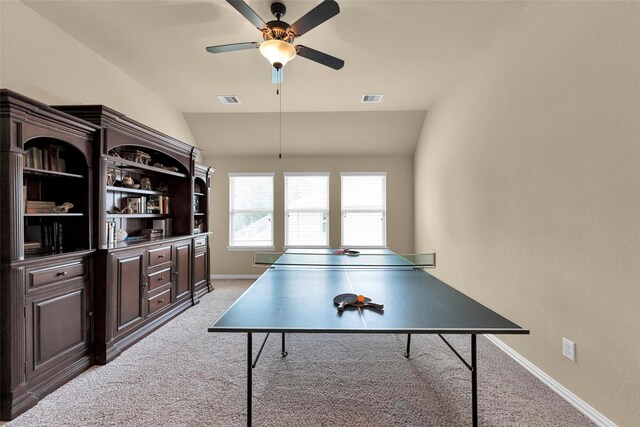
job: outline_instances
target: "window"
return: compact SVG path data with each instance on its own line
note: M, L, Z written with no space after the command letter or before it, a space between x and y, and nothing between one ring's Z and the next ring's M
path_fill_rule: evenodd
M273 199L274 173L255 173L251 174L229 173L230 196L229 211L229 248L268 248L273 250Z
M381 173L341 173L342 247L386 247L386 172Z
M285 246L295 246L316 247L329 245L328 221L329 203L329 173L284 173L285 185Z

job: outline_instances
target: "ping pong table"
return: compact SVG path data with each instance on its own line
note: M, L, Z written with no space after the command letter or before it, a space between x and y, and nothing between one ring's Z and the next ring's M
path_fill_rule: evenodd
M397 255L387 250L363 250L357 255L334 255L331 250L301 250L297 249L281 254L256 254L256 264L267 264L271 267L235 301L207 331L247 333L247 426L252 424L252 372L270 333L280 333L282 341L282 357L287 356L285 333L382 333L407 335L406 358L410 356L411 334L437 334L470 371L472 394L471 405L473 426L478 426L477 401L477 369L476 336L480 334L528 334L529 332L426 272L422 269L435 266L435 254ZM334 296L344 293L363 295L384 306L382 310L352 307L338 311L333 301ZM471 361L465 360L445 338L444 334L469 334L471 339ZM252 338L254 333L267 333L254 360Z

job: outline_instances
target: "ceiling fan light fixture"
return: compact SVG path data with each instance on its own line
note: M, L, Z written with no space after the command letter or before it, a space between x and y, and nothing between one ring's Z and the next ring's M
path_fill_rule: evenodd
M260 45L259 49L262 55L271 63L274 68L279 69L283 67L296 56L296 50L293 45L284 41L274 39L265 41Z

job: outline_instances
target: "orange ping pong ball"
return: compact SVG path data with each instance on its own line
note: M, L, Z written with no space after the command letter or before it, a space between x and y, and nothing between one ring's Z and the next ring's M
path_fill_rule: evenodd
M357 299L359 303L360 301L361 303L364 302L365 297L363 296L365 295L358 295Z

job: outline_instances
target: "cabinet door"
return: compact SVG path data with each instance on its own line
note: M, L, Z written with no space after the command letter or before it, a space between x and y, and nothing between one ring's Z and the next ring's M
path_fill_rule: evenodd
M87 309L87 295L88 283L84 281L76 281L58 289L36 294L26 299L27 365L26 374L28 380L77 354L81 353L89 348L89 323Z
M197 251L194 257L194 267L193 272L194 276L193 280L194 288L197 289L200 287L205 285L207 280L207 276L208 254L206 250L202 251Z
M143 300L145 283L143 283L143 253L136 253L134 254L122 254L117 256L114 261L113 270L115 274L117 299L116 300L116 325L117 331L125 330L141 321L144 317L143 307L144 308Z
M176 282L176 300L191 294L190 271L190 258L191 254L190 250L191 246L190 242L176 244L176 267L175 271L176 277L175 284Z

